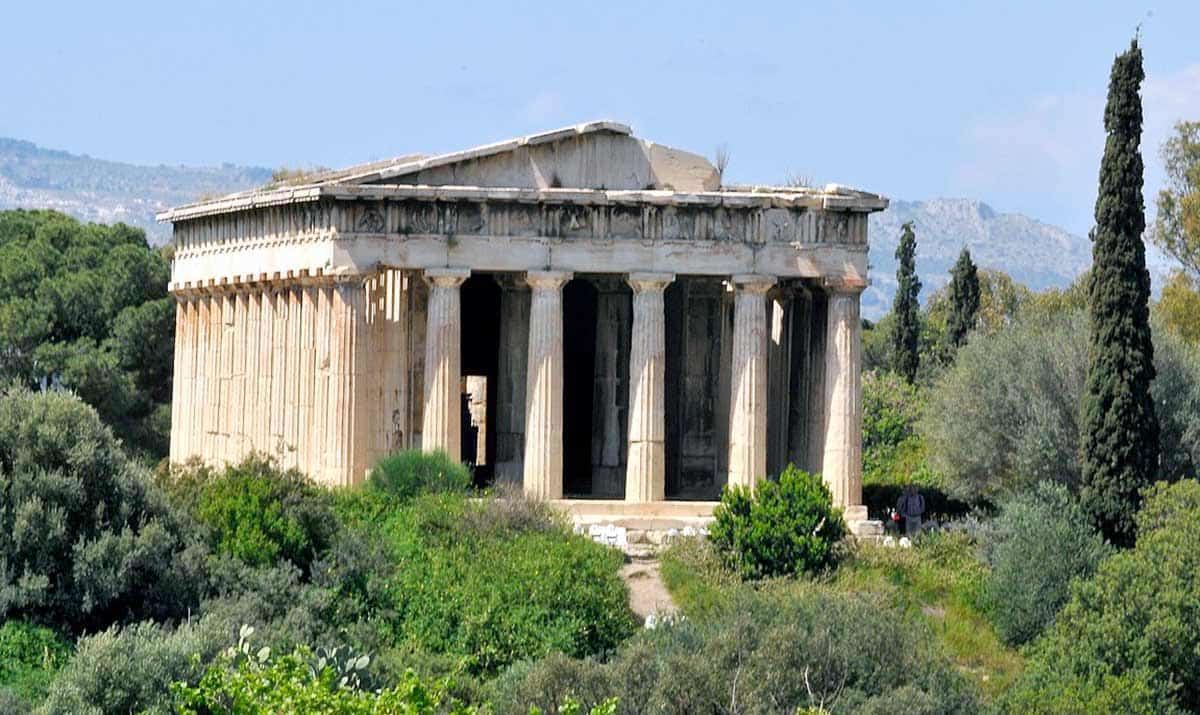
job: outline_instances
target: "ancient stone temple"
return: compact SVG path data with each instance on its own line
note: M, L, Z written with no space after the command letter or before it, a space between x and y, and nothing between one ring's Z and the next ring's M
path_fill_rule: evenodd
M433 157L413 156L304 177L301 181L176 208L159 217L174 224L175 256L171 289L178 299L171 458L177 462L196 455L210 462L237 460L251 450L264 451L330 485L360 482L378 456L399 448L441 449L474 465L478 481L513 480L538 499L604 499L611 509L667 500L705 503L717 498L723 484L753 484L792 463L822 474L851 521L866 519L861 496L860 293L867 284L867 215L888 205L880 196L829 184L823 188L728 186L705 158L636 138L626 125L601 121Z

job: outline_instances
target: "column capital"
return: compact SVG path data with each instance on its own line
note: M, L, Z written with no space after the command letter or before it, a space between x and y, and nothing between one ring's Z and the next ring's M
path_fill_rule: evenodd
M452 288L457 287L470 277L471 272L469 268L448 268L432 268L424 270L424 278L434 285Z
M573 278L573 273L569 271L531 270L526 273L524 281L534 289L551 290L556 290Z
M633 272L628 275L626 280L630 286L635 292L654 291L662 291L671 283L676 279L675 274L669 273Z
M777 281L777 277L757 274L740 274L731 276L731 282L739 292L745 292L753 294L760 294L765 295L770 288L775 285Z
M861 294L868 286L868 281L864 278L857 276L838 276L836 277L826 277L821 280L823 285L830 293L849 294Z

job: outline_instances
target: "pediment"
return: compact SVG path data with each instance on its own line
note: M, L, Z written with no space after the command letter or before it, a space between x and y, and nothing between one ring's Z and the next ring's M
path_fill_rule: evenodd
M629 127L615 122L596 121L434 157L406 157L389 162L378 162L357 172L345 171L320 183L326 184L460 186L537 189L566 188L610 190L671 190L681 192L715 191L720 187L720 177L715 167L702 156L633 137Z

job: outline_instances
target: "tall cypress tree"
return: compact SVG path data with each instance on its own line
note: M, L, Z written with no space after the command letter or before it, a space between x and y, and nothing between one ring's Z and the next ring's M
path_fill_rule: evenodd
M1144 78L1142 53L1135 38L1129 50L1114 59L1104 120L1107 138L1100 170L1093 234L1093 262L1089 283L1089 367L1081 411L1082 502L1098 526L1116 545L1131 545L1135 538L1134 514L1141 503L1140 490L1156 478L1159 458L1159 426L1150 392L1155 373L1148 310L1150 279L1145 265L1143 185L1143 163L1139 149L1142 126L1141 83Z
M892 346L893 369L910 383L915 380L919 363L918 349L920 328L918 299L921 283L915 272L915 258L916 242L912 222L903 224L901 237L895 253L898 262L897 275L898 286L893 305L895 319Z
M955 350L962 345L970 331L975 328L980 305L980 286L976 266L973 262L968 249L964 246L952 270L948 293L950 309L947 325L947 338L951 346Z

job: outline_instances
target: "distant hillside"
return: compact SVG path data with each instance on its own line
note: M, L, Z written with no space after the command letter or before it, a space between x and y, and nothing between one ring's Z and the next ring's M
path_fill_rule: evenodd
M948 281L948 272L963 245L969 246L979 266L1003 270L1035 290L1067 285L1090 264L1090 240L1016 213L998 213L980 201L967 199L937 199L926 201L893 201L889 210L870 216L870 287L863 297L863 316L875 320L888 312L895 289L895 249L902 222L914 221L918 243L917 268L924 286L922 300ZM27 141L0 138L0 208L54 208L84 220L108 223L121 221L144 228L153 244L168 241L171 227L155 224L154 214L171 206L187 203L206 195L217 196L261 185L270 180L270 169L224 164L218 167L139 166L41 148ZM1166 273L1167 261L1154 250L1147 256L1156 280Z
M863 316L874 321L889 311L896 287L894 254L903 222L914 221L917 241L917 272L923 283L922 302L948 282L950 270L964 244L969 248L976 263L983 268L1002 270L1033 290L1064 287L1091 265L1091 243L1089 239L1016 213L998 213L981 201L966 199L935 199L927 201L892 201L889 210L870 216L870 248L869 257L871 286L863 298ZM1169 260L1154 247L1148 247L1147 261L1156 290L1171 267Z
M171 206L191 202L204 195L219 195L263 184L270 180L271 170L225 164L218 167L139 166L46 149L26 141L0 138L0 208L53 208L86 221L109 223L121 221L145 229L152 243L162 243L169 239L170 227L155 224L154 214Z
M911 220L914 224L917 241L917 270L924 286L921 297L925 299L949 280L949 272L964 244L969 248L976 263L983 268L1000 269L1012 275L1014 279L1036 290L1067 285L1091 264L1091 245L1088 239L1019 214L999 214L983 202L967 199L936 199L927 201L892 201L888 210L871 216L869 229L871 286L863 299L863 317L877 319L888 311L896 288L894 255L902 224Z

